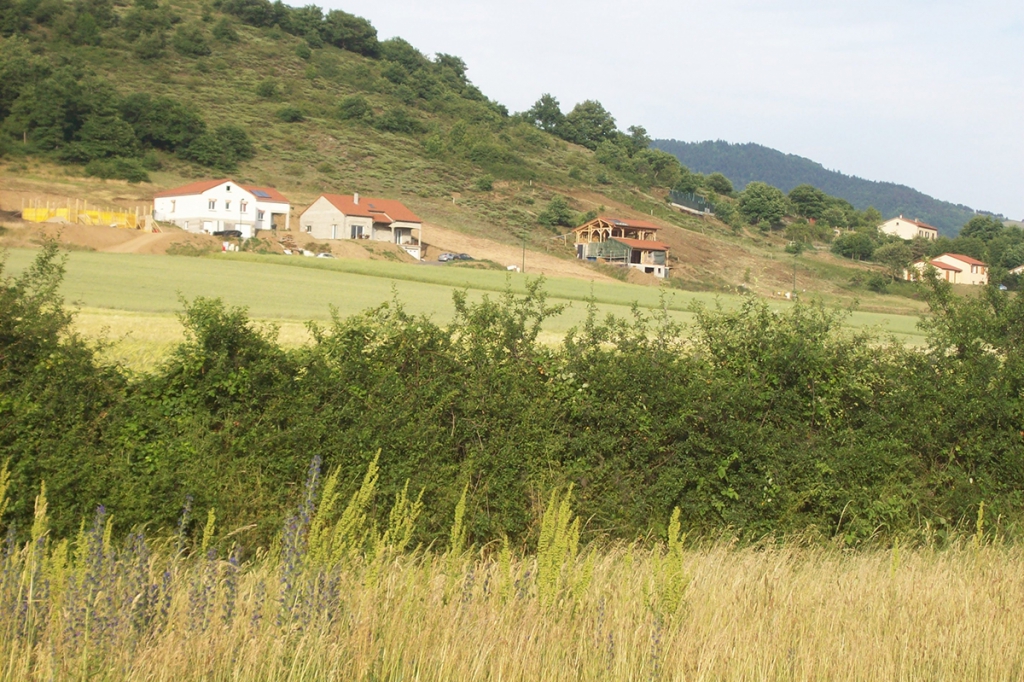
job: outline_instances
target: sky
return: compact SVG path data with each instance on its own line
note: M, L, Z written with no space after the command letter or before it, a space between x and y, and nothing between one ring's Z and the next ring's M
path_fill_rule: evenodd
M515 0L437 0L429 3L406 0L328 0L324 9L341 9L371 20L381 39L400 36L428 55L444 53L460 56L468 65L468 77L489 97L518 112L529 108L544 92L556 96L565 112L585 99L598 99L615 117L620 128L642 124L652 137L694 141L720 139L735 143L753 142L808 158L846 174L907 185L940 199L1024 220L1024 3L1019 0L716 0L697 3L690 0Z

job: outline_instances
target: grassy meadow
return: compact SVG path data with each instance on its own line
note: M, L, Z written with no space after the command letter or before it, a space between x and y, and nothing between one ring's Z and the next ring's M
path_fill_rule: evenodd
M397 298L411 314L426 315L443 324L452 318L452 292L465 289L472 301L510 288L519 295L532 277L516 273L366 260L332 260L248 254L222 254L204 258L83 252L69 253L62 292L67 301L79 307L77 326L87 336L108 341L107 356L139 369L158 361L182 336L177 318L182 298L190 300L198 296L218 297L231 305L247 307L251 317L278 325L284 345L300 345L308 339L305 322L329 320L332 308L345 317ZM695 304L733 308L743 299L733 295L663 289L624 283L592 282L566 278L548 278L544 286L553 304L565 304L563 313L546 322L542 340L556 344L570 328L583 322L588 298L593 298L601 314L629 317L634 304L649 312L664 305L672 319L685 324L692 320L691 308ZM916 345L923 341L914 316L853 311L846 322L852 329L873 329ZM11 249L5 267L11 273L20 272L31 263L37 251L26 249ZM779 300L773 304L783 311L791 304Z
M375 482L373 466L342 513L333 475L318 492L319 472L312 466L304 501L286 523L277 546L245 558L209 512L201 539L182 535L153 542L138 534L113 542L103 509L71 545L48 538L45 493L38 498L32 538L19 548L10 540L0 562L0 680L57 679L82 680L1013 680L1024 671L1024 624L1014 607L1024 599L1024 558L1019 547L984 541L981 534L960 539L945 549L885 547L852 552L814 543L735 547L726 539L688 547L674 516L665 539L579 546L580 521L573 516L569 495L553 494L542 516L536 549L503 546L467 547L457 507L448 548L409 548L409 536L423 505L399 494L383 533L366 521ZM0 505L5 481L0 474Z

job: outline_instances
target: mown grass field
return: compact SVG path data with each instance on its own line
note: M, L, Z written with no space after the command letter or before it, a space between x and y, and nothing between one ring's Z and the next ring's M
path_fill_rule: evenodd
M336 260L238 254L199 258L82 252L69 253L63 293L67 301L80 307L77 327L89 336L114 342L107 355L139 369L159 360L182 336L176 315L182 308L181 301L201 296L218 297L231 305L247 307L252 318L278 324L285 345L299 345L306 340L305 322L330 320L332 307L342 316L353 315L397 297L410 313L426 315L443 324L453 317L452 292L465 289L472 300L506 291L523 293L530 275L444 266L360 260ZM655 288L629 284L550 278L544 284L553 304L564 304L564 312L545 323L543 340L554 343L585 319L588 299L593 298L601 315L629 316L634 303L648 313L664 305L673 319L684 324L692 321L692 305L735 307L742 299L736 296ZM851 329L873 329L914 344L923 342L914 316L854 311L847 320ZM10 250L5 270L18 273L30 264L37 251L25 249ZM778 300L780 310L793 303Z

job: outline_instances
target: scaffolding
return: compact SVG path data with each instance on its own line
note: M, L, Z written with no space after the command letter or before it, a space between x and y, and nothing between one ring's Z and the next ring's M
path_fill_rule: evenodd
M22 220L39 223L52 222L114 227L124 229L143 229L145 225L151 224L151 211L144 210L141 214L137 206L132 212L122 208L96 207L90 208L87 201L75 199L73 206L71 199L66 199L63 206L57 202L30 200L26 206L24 200L22 208Z

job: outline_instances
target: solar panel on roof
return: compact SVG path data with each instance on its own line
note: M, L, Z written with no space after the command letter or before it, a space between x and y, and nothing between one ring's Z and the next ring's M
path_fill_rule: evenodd
M252 192L256 197L263 198L270 198L270 194L262 190L253 190Z

